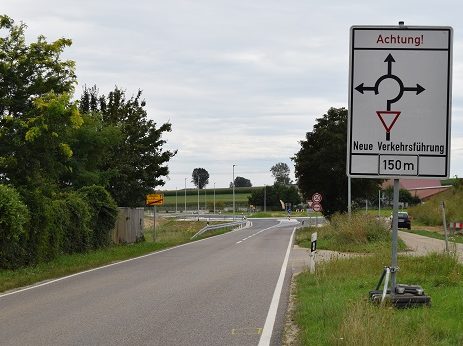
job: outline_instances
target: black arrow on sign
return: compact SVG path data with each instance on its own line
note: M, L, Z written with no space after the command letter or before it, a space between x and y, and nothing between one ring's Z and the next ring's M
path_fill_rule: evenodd
M416 91L416 95L417 95L424 91L425 90L426 90L425 88L418 84L416 84L416 87L404 87L404 91Z
M376 91L375 87L372 87L364 86L364 83L362 83L356 87L355 90L356 90L363 94L365 90L366 91Z
M392 63L395 62L395 61L391 54L390 54L386 57L385 62L389 63L388 64L388 70L387 75L392 75Z

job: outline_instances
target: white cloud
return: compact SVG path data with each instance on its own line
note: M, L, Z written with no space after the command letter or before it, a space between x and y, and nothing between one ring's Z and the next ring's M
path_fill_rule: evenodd
M167 187L183 186L185 174L190 175L194 167L203 166L216 174L218 186L228 185L233 164L254 179L253 184L271 183L269 169L275 162L284 161L291 165L290 157L300 148L298 143L313 126L316 120L331 107L347 107L349 29L353 24L394 25L402 19L409 25L453 25L454 31L452 174L463 176L462 152L463 142L463 30L460 1L448 0L426 4L419 0L378 2L362 0L317 2L302 0L283 2L275 0L237 1L222 0L113 1L3 0L3 12L28 25L27 35L30 40L43 33L50 41L63 36L73 38L73 46L65 51L63 56L76 61L79 83L77 95L83 85L97 85L102 93L107 93L117 85L131 95L142 89L150 115L158 124L170 120L174 131L166 135L169 148L179 149L179 153L170 165L171 175Z

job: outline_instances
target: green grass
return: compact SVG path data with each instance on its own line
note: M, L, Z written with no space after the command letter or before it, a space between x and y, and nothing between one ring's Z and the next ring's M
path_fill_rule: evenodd
M389 253L383 252L369 256L334 260L317 265L316 272L312 274L305 272L298 276L296 294L297 306L293 317L300 328L299 343L303 345L463 345L463 300L460 295L463 290L463 266L453 257L435 254L424 257L399 256L400 270L397 277L398 283L419 284L432 299L432 307L399 310L373 305L367 301L368 291L375 288L383 267L390 262Z
M216 194L215 198L216 202L233 203L233 198L232 194ZM251 194L245 193L235 193L235 202L248 202L248 197ZM176 196L164 196L164 205L175 205L176 201ZM187 205L197 203L198 199L198 195L187 195L186 198ZM180 210L185 201L185 195L179 194L177 198L177 203ZM199 201L201 207L204 207L205 199L204 191L200 190ZM214 199L213 192L206 194L206 202L212 202L213 204Z
M312 233L317 232L317 248L344 252L367 253L372 253L381 252L385 249L390 249L391 245L391 236L388 225L384 222L371 215L361 212L353 213L351 219L347 214L337 215L333 216L330 223L322 227L307 227L297 230L295 243L303 247L310 247L311 237ZM400 240L398 245L401 250L406 249L405 244Z
M392 214L392 208L388 208L381 208L378 212L378 209L368 209L368 214L372 215L373 216L390 217ZM358 212L365 212L365 210L359 209Z
M333 217L330 224L321 228L308 228L297 231L296 242L303 246L309 246L311 232L318 231L318 247L339 251L369 253L368 256L334 259L327 262L317 263L315 273L304 272L296 278L296 308L292 316L299 328L298 343L302 345L448 345L463 345L463 319L455 316L463 316L463 300L460 295L463 290L463 267L454 256L442 254L432 254L425 257L399 256L398 262L400 269L397 275L397 283L419 284L432 299L432 307L397 310L388 306L383 307L374 305L368 301L368 292L375 288L384 266L390 264L390 233L386 224L378 221L374 216L359 212L349 218L346 214ZM399 243L399 247L405 248L404 243Z
M233 192L233 188L222 188L216 187L218 188L208 188L200 190L200 194L204 195L205 190L207 195L213 195L215 190L215 194L227 194L231 196ZM256 186L258 187L235 187L235 194L251 194L255 191L261 191L265 188L263 187ZM184 188L176 190L170 190L158 191L166 196L164 197L171 196L175 197L176 193L178 196L186 194ZM187 188L186 193L188 195L197 195L197 188Z
M145 232L146 241L138 243L126 245L114 245L104 249L89 252L81 254L63 255L48 263L41 263L35 266L27 267L14 270L0 270L0 292L28 285L45 280L61 277L107 264L139 256L184 243L190 242L190 239L195 233L206 225L206 221L186 221L160 220L156 230L157 236L157 240L155 244L153 240L152 224ZM223 233L230 229L220 229L222 230L210 231L195 239L196 240Z
M463 186L453 187L437 195L424 203L420 205L408 208L409 213L413 218L413 220L428 226L435 226L442 225L442 216L440 204L443 200L445 202L446 212L446 218L447 222L459 222L463 221Z

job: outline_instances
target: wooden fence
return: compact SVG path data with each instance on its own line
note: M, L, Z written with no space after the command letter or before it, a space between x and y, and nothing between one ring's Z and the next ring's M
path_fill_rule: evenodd
M112 241L115 243L134 243L143 236L144 220L144 208L134 208L118 207L118 216L115 227L112 232Z

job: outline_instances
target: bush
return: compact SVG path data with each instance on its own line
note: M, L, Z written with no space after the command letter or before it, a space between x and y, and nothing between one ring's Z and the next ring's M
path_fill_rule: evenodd
M221 211L223 211L225 207L225 205L224 201L216 201L215 204L215 208L216 212ZM209 201L207 203L207 209L211 212L215 211L214 210L214 203Z
M3 185L0 185L0 268L14 268L23 264L25 253L26 227L29 220L29 213L26 205L22 202L19 194L14 188Z
M337 240L338 242L349 243L365 244L369 242L373 242L386 241L390 240L390 234L386 223L377 219L371 215L360 212L358 213L353 213L350 218L348 214L335 214L331 220L330 231L334 233L333 235Z
M22 193L23 199L25 200L30 213L30 220L28 225L27 254L27 260L28 264L33 264L50 259L51 257L48 250L50 246L49 239L48 217L50 213L50 206L51 202L50 198L46 197L41 190L37 189L32 190L23 190Z
M91 224L91 212L88 204L77 192L72 192L65 195L63 207L64 207L65 212L69 213L68 223L65 228L63 243L63 249L65 253L86 252L91 246L92 239L90 226Z
M52 200L47 211L47 222L49 245L47 253L48 254L47 259L52 259L63 253L64 253L65 241L67 231L70 226L70 213L67 206L65 199Z
M79 190L79 193L89 205L90 209L90 227L92 231L92 247L96 249L107 246L111 243L111 232L114 228L116 221L118 212L116 203L107 190L100 186L93 185L85 187Z

